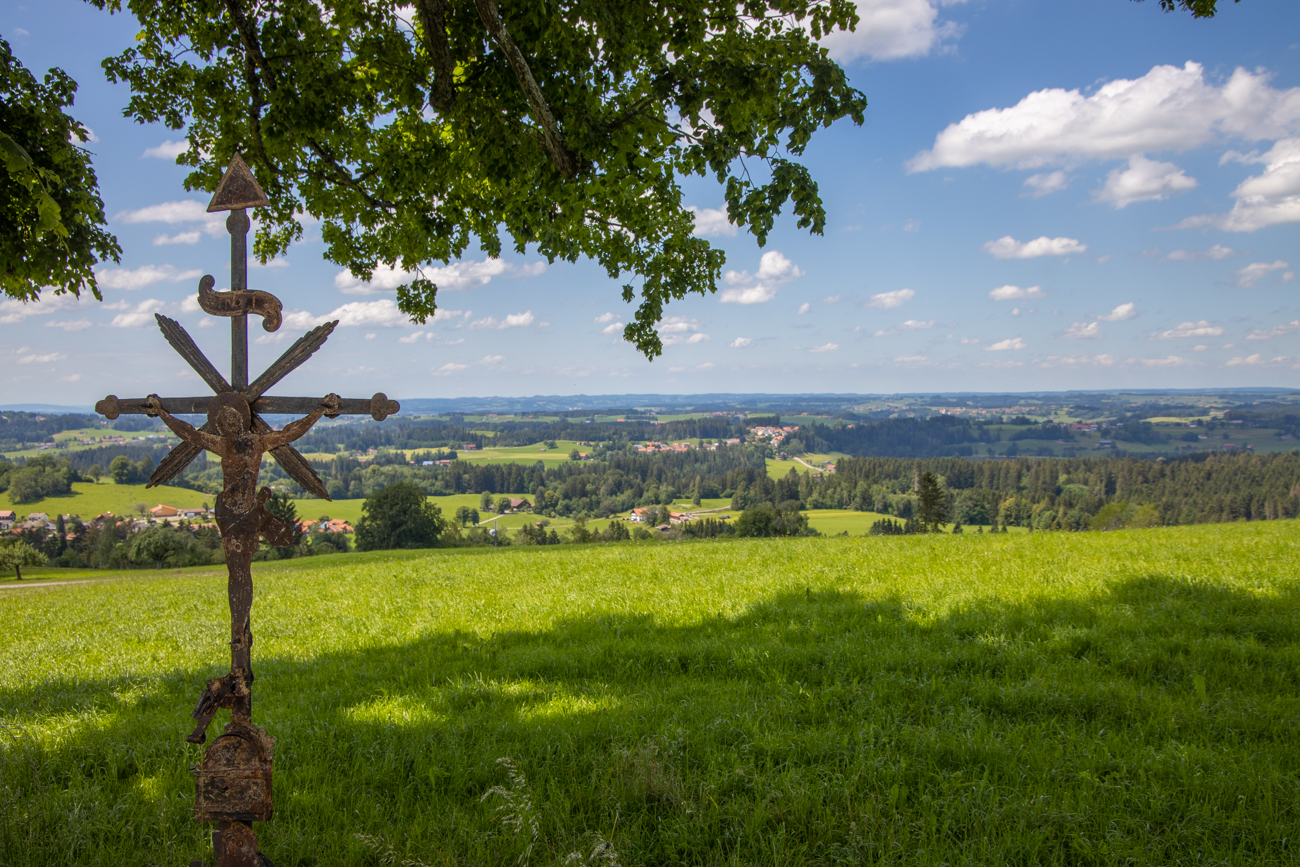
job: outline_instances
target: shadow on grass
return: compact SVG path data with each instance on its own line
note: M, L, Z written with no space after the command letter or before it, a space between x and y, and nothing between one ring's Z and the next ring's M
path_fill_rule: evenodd
M978 604L938 618L894 600L827 591L777 596L736 616L665 628L648 615L577 618L544 630L492 634L431 633L408 643L298 659L259 659L256 718L276 739L276 819L258 830L275 864L551 864L609 841L623 865L900 863L1105 864L1125 862L1294 863L1300 831L1297 747L1300 743L1300 592L1265 597L1206 583L1151 576L1117 583L1095 597ZM5 865L183 863L206 852L203 828L187 818L193 790L185 770L200 754L182 741L201 677L179 670L158 678L53 682L0 693L0 859ZM28 724L56 729L44 748L23 732ZM497 759L509 756L528 782L511 782ZM502 819L512 814L526 830L518 835ZM513 794L482 798L496 785Z

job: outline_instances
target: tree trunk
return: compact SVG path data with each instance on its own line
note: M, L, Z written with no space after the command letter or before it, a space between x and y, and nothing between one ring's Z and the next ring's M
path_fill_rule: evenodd
M16 564L15 567L17 578L17 580L22 580L21 570L21 566Z

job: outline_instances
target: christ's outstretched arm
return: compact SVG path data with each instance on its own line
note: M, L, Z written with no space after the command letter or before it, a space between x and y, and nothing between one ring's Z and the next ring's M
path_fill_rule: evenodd
M162 408L160 398L154 394L149 396L145 404L147 415L161 418L164 422L180 439L193 445L224 457L224 443L222 438L199 430L172 415Z
M264 447L267 451L291 443L307 433L314 424L325 414L337 412L341 403L338 395L331 393L324 398L319 407L308 415L286 425L283 429L265 434L262 439Z

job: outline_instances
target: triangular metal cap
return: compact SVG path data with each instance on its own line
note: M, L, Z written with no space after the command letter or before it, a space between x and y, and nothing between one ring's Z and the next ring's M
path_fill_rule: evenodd
M206 211L214 212L253 207L269 206L270 202L240 155L236 153L233 157L213 196Z

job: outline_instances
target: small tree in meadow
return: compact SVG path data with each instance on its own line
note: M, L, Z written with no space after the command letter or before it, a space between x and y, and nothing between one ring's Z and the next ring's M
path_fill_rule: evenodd
M918 503L917 520L922 528L922 532L939 532L940 525L946 523L949 519L945 494L936 476L928 471L921 475L918 481L916 494Z
M0 549L0 570L14 569L17 579L22 581L21 567L45 565L48 561L46 555L25 542L19 541Z

